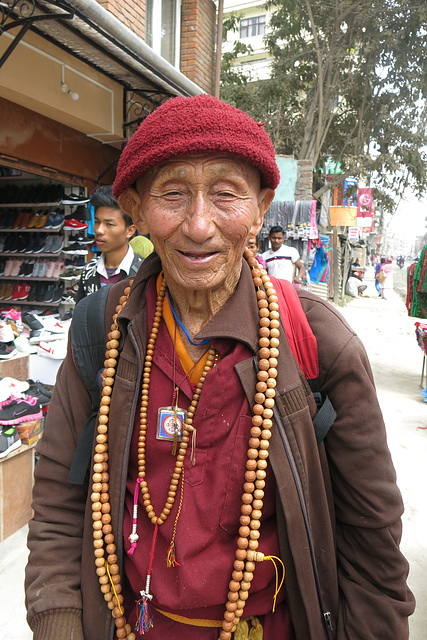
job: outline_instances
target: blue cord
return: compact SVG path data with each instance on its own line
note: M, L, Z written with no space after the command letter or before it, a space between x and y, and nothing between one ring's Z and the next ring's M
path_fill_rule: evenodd
M183 324L177 315L171 302L170 295L169 297L169 292L167 289L167 295L170 306L171 309L176 322L177 322L180 327L184 332L186 336L189 341L193 346L197 346L209 343L210 339L209 338L203 339L199 342L194 342L191 338L187 329Z

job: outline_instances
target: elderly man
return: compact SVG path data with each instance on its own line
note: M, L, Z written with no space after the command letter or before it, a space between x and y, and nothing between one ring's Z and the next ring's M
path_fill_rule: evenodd
M279 179L273 146L261 126L240 111L209 96L170 99L145 119L121 155L114 190L123 211L130 215L141 233L150 235L156 251L145 260L134 280L110 287L105 311L106 347L101 398L90 472L82 485L69 484L68 477L79 436L92 410L90 396L78 374L71 349L60 371L39 451L34 494L35 513L29 532L30 555L26 578L28 619L36 640L103 640L148 635L148 639L201 640L260 638L267 640L403 640L408 637L407 617L413 610L413 596L406 586L407 564L399 550L402 507L370 367L359 339L334 309L311 294L269 277L246 248L248 238L259 232ZM318 408L306 380L315 378L334 405L337 417L324 442L317 443L313 420ZM97 306L101 291L85 300ZM277 585L275 567L285 583Z

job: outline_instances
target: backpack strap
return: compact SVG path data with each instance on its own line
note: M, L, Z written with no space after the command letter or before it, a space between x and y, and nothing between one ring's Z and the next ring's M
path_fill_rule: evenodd
M313 420L313 424L317 443L319 445L326 436L329 430L335 421L337 415L331 401L327 395L321 393L319 388L318 379L307 380L317 405L318 411Z
M103 286L95 293L82 299L76 306L73 314L73 318L70 329L71 339L71 347L73 360L80 377L91 397L92 411L83 429L78 442L72 464L69 472L68 481L73 484L83 484L90 461L95 427L101 396L101 377L105 355L105 310L108 293L112 284Z
M135 253L129 272L129 276L135 276L139 268L144 260L139 254Z

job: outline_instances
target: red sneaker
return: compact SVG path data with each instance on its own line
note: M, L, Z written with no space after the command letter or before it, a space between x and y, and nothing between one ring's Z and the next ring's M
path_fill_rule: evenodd
M84 223L78 221L74 219L68 219L70 220L66 220L63 229L66 230L83 230L88 228L88 225Z
M18 295L17 299L20 300L24 300L28 297L30 290L30 285L24 283L20 285L21 289L19 293L18 291Z
M16 300L20 299L20 295L22 290L22 284L16 284L14 287L12 296L12 300Z

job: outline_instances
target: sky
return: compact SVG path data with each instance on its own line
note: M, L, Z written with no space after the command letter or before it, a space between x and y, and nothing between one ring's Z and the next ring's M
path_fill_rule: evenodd
M427 215L427 198L420 200L416 198L413 194L409 194L406 198L401 200L396 212L391 218L387 227L387 235L393 235L402 239L410 243L414 241L416 236L423 236L427 231L426 221Z

